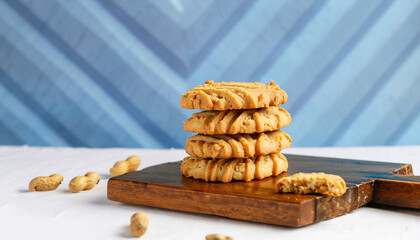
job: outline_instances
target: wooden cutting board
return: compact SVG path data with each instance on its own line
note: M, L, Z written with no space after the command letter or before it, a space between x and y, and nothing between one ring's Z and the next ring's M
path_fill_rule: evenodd
M370 202L375 204L410 208L420 209L420 176L412 176L412 165L406 164L353 160L345 159L294 155L285 154L289 163L288 173L279 176L248 182L214 183L183 177L180 170L181 162L169 163L158 165L112 178L108 182L108 199L125 203L156 207L189 212L215 215L249 221L286 226L298 227L343 215ZM280 194L275 192L275 184L281 177L294 174L298 172L323 172L342 176L346 182L348 190L342 197L336 197L313 195Z

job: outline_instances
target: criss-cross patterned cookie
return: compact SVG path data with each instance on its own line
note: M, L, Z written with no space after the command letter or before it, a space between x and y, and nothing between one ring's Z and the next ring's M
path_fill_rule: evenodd
M241 158L252 157L258 155L265 155L279 152L283 149L288 148L291 146L292 139L288 134L279 130L255 134L216 135L201 135L201 134L193 136L187 139L185 149L188 154L204 158Z
M192 114L191 118L184 122L184 129L185 131L203 134L244 134L257 133L276 130L291 124L291 116L284 108L270 107L269 108L242 110L209 111L200 112Z
M209 80L203 85L198 85L197 87L193 88L183 95L180 101L181 107L188 109L217 110L242 109L251 109L268 107L286 103L288 97L285 91L283 90L271 80L271 84L264 84L257 82L253 83L241 82L214 82L213 80Z
M277 184L277 188L279 192L284 193L295 193L299 194L318 193L331 196L342 196L346 191L346 183L341 177L337 175L327 174L321 172L319 173L298 173L291 176L281 178Z
M251 181L253 179L262 179L271 176L275 176L287 170L288 166L288 162L284 155L280 153L266 155L249 158L223 159L206 159L194 156L184 158L181 166L181 170L184 176L207 181L213 181L230 182L233 180Z

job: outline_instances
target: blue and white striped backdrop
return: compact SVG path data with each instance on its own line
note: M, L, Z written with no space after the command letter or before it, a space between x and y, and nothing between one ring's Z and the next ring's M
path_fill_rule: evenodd
M259 1L241 0L139 0L99 0L0 0L0 144L13 145L39 145L56 146L182 148L189 133L183 132L182 123L193 111L180 109L179 102L182 93L208 79L219 81L259 81L267 84L271 78L289 93L289 101L285 106L292 114L293 124L285 129L292 137L294 146L406 145L420 143L420 1L414 0L385 1L375 0L344 1L272 0Z

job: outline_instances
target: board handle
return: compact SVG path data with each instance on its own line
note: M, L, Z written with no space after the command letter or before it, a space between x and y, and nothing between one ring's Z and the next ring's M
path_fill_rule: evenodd
M374 179L374 190L372 199L371 203L383 205L400 207L416 209L420 209L420 176L407 176L395 175L391 177L396 179Z

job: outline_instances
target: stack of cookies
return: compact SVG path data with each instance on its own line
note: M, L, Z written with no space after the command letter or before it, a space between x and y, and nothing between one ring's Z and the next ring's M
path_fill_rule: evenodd
M200 109L205 111L192 114L191 118L185 121L183 130L198 134L187 139L185 149L190 156L183 159L181 170L184 176L209 181L231 182L233 180L249 181L277 175L288 170L288 161L280 151L291 146L292 141L289 135L279 129L291 124L291 116L285 109L277 107L287 101L287 94L272 81L268 84L256 83L216 82L209 80L204 85L200 85L188 91L181 99L181 107L188 109Z

